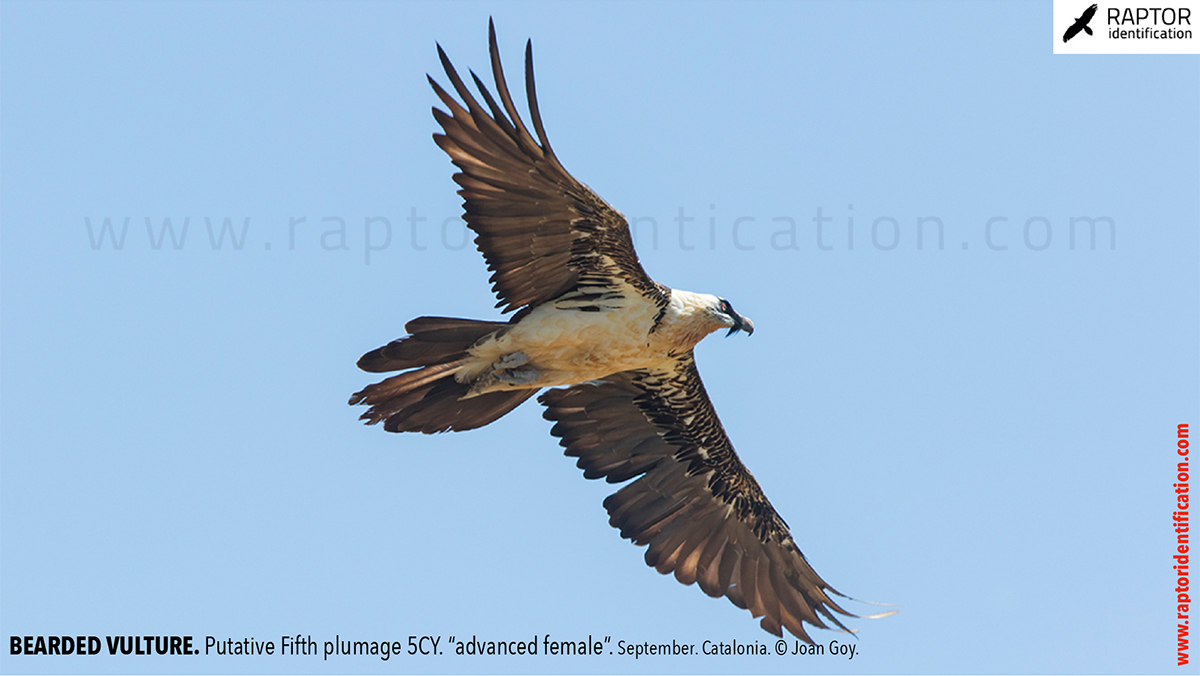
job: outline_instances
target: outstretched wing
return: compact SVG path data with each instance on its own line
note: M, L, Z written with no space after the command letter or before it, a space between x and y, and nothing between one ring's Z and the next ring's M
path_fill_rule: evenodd
M624 282L665 307L667 300L664 290L647 276L636 257L627 221L601 198L569 174L556 157L546 137L537 104L532 65L531 42L526 45L525 84L535 140L518 115L504 78L493 25L488 21L491 62L499 104L474 72L470 73L489 110L485 110L466 87L439 45L438 52L447 75L465 108L429 77L430 83L450 113L435 108L432 112L445 133L433 137L461 171L452 177L461 187L467 225L478 234L475 242L494 272L490 280L504 312L537 305L555 298L579 286L615 287Z
M801 622L827 629L826 621L846 630L832 612L853 616L830 599L836 592L814 571L795 544L786 525L737 456L711 404L689 351L670 371L632 371L615 374L601 381L547 391L539 399L547 408L544 417L555 422L552 432L588 478L604 478L612 484L636 478L604 501L612 526L621 529L621 536L647 548L645 561L663 574L670 572L683 584L697 582L707 595L726 597L759 618L763 629L782 637L782 627L811 644Z
M1079 21L1086 26L1092 19L1098 10L1098 4L1091 4L1084 12L1079 19Z
M1082 24L1077 21L1070 26L1065 32L1062 38L1064 43L1068 41L1076 35L1082 30Z

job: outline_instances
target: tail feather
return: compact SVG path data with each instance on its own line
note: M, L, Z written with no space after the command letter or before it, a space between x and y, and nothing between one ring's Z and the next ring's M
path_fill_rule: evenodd
M413 431L427 433L468 430L483 426L504 415L537 392L538 388L494 392L469 396L470 384L458 382L454 375L469 362L468 350L482 338L504 329L505 323L434 317L422 317L411 321L405 326L410 335L364 355L358 363L363 370L377 372L412 369L366 387L351 397L349 404L364 404L371 407L359 418L370 424L384 423L384 429L391 432Z
M434 385L415 403L387 419L383 428L390 432L416 431L428 434L449 431L463 431L481 427L503 416L537 392L537 388L494 392L465 398L469 389L468 385L456 382L453 378L446 378Z
M438 317L420 317L407 323L405 328L409 335L363 355L357 363L361 369L370 372L386 372L426 366L462 358L471 347L482 338L506 327L507 323Z
M430 391L437 382L448 377L452 380L453 375L465 362L464 359L451 362L432 365L403 373L368 386L353 395L349 401L350 405L363 403L373 407L361 418L369 420L369 424L374 424L420 399L424 394Z

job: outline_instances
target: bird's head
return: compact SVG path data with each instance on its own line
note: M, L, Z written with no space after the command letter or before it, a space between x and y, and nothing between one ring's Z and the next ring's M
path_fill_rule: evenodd
M754 330L753 322L748 318L737 313L729 302L723 298L715 297L716 303L709 307L710 316L722 326L729 328L727 337L739 331L744 331L750 336Z
M706 336L719 329L728 329L727 336L741 330L750 335L754 329L752 321L736 312L728 301L714 295L671 289L670 304L666 311L661 331L671 343L689 348L695 345Z

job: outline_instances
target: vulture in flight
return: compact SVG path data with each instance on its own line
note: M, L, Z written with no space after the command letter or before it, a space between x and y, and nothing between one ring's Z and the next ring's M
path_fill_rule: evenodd
M453 176L464 200L465 219L492 272L491 281L503 312L516 312L506 322L423 316L406 323L407 336L363 355L357 366L368 372L401 372L354 393L349 403L370 406L361 419L392 432L436 433L474 429L496 420L546 387L539 399L567 456L575 457L586 478L626 484L603 502L621 536L646 547L647 564L751 612L766 630L780 637L784 628L811 644L803 624L846 629L834 613L853 616L830 598L838 594L811 567L752 475L739 459L707 395L693 357L693 346L714 330L752 333L755 325L721 297L669 288L650 279L638 261L626 218L565 169L550 146L539 112L534 85L531 42L525 46L525 85L531 129L519 115L503 73L494 28L489 21L490 59L496 95L472 72L479 98L472 94L439 45L439 57L457 99L430 77L429 83L446 108L432 111L443 132L432 136L460 171Z
M1084 31L1089 35L1093 35L1093 31L1088 25L1096 13L1098 8L1098 4L1092 4L1085 10L1081 16L1077 18L1071 26L1067 29L1062 37L1064 44L1077 35L1080 31Z

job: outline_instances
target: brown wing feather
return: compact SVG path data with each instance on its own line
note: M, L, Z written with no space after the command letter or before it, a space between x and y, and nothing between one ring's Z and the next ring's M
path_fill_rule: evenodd
M788 528L736 454L712 406L689 351L672 371L633 371L616 374L598 382L551 390L541 396L546 418L556 422L552 431L588 478L602 478L614 484L641 475L604 500L611 524L635 544L647 546L646 563L662 573L672 572L684 585L696 582L710 597L724 596L761 619L761 627L781 637L783 628L811 644L802 622L826 629L829 623L845 630L833 612L854 617L830 598L837 593L812 569L792 538Z
M478 235L475 241L493 272L491 281L504 313L551 300L582 284L611 287L617 280L626 282L664 307L668 301L663 289L648 277L637 259L626 219L586 186L572 177L555 156L543 129L534 86L531 45L527 44L525 77L529 109L537 139L532 136L519 115L505 81L493 26L489 23L491 65L499 102L476 75L471 74L487 109L476 100L439 46L439 57L461 104L430 78L430 84L450 112L432 111L444 131L433 138L461 171L453 177L461 188L467 225Z

